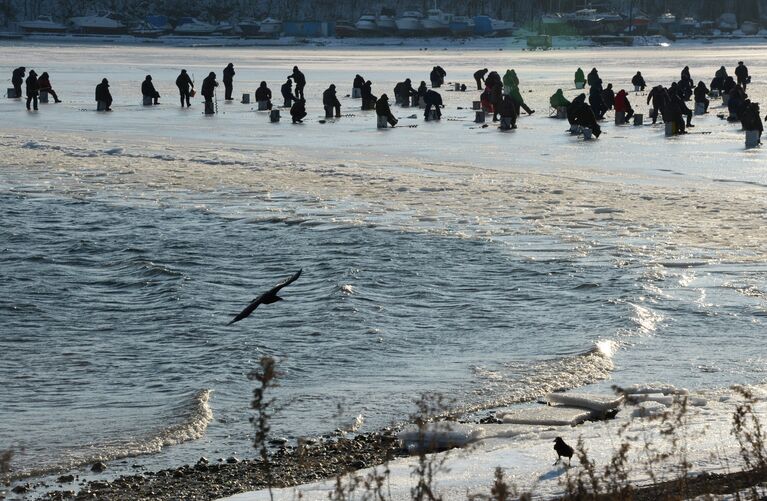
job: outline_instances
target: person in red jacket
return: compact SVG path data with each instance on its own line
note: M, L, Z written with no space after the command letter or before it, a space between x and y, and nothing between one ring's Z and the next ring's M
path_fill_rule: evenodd
M55 91L54 91L50 82L49 75L47 72L43 72L38 79L38 87L40 92L44 91L51 95L54 99L54 103L60 103L61 101L58 97Z
M628 123L634 114L634 111L629 102L626 91L622 88L615 96L614 104L614 108L616 113L620 112L624 112L624 123Z

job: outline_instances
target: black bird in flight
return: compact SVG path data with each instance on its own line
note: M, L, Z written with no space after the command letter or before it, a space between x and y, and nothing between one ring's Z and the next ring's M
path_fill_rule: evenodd
M302 270L301 268L295 274L279 283L265 293L256 298L231 321L226 325L230 325L247 317L261 304L271 304L284 299L276 295L284 287L297 280L301 274Z
M570 446L564 442L564 440L560 437L556 437L554 441L554 450L558 453L558 458L554 465L561 461L562 457L568 457L568 466L574 453L574 449Z

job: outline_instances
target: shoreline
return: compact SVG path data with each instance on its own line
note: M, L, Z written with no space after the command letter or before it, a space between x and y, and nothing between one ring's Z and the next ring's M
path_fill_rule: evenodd
M60 476L56 482L19 483L5 495L30 495L38 501L55 501L75 499L94 499L114 501L125 501L142 499L163 501L200 499L211 500L267 487L266 470L262 462L255 457L246 459L220 458L215 461L202 457L195 464L120 476L110 481L88 479L86 474ZM394 430L386 429L349 438L340 435L336 438L307 439L294 446L282 445L270 454L270 463L275 488L290 487L343 475L352 471L377 466L397 457L407 456L400 446ZM34 494L42 490L48 490L41 494Z

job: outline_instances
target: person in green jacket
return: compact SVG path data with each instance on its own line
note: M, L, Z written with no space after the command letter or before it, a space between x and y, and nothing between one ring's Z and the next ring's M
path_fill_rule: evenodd
M579 67L576 71L574 80L576 88L582 88L585 86L586 79L583 70ZM580 83L584 84L579 87L579 83Z
M550 98L550 104L552 108L556 108L567 107L571 104L569 100L567 100L563 94L562 89L558 89Z
M519 86L519 79L513 69L509 69L503 76L503 85L508 89Z
M531 116L535 111L530 109L525 103L517 86L513 86L509 94L514 101L517 107L517 115L519 115L519 109L520 107L526 111Z

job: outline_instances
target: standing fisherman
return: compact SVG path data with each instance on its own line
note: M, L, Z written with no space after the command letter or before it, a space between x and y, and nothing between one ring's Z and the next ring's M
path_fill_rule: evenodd
M297 66L294 66L291 76L295 83L295 98L305 100L304 92L304 88L306 84L306 79L304 74L299 70Z
M36 112L38 109L38 101L39 89L37 76L35 70L30 70L29 74L26 80L26 93L27 97L26 106L27 110L30 110L30 104L33 102L34 107L33 108Z
M12 73L12 84L14 88L16 98L21 98L23 94L22 93L22 86L26 72L26 68L22 66L15 69Z
M190 107L190 98L194 89L194 85L186 70L187 69L182 69L180 74L177 78L175 82L176 85L179 90L181 106L182 108L186 104L187 107Z
M225 88L225 100L229 101L233 100L232 96L233 86L233 78L235 74L233 63L230 62L227 66L223 71L223 81Z
M201 92L205 100L205 113L213 113L214 109L213 99L215 88L219 85L216 80L216 76L215 72L210 72L208 76L203 80Z

